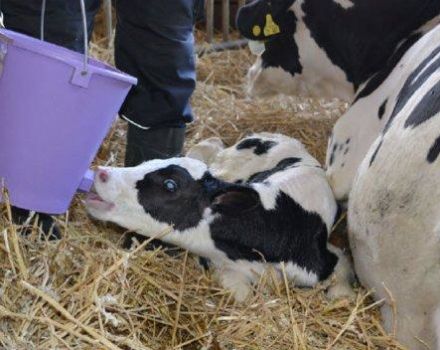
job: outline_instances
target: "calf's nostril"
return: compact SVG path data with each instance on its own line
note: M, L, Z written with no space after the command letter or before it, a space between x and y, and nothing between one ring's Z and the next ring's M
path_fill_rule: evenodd
M108 172L104 170L100 170L98 173L98 176L101 182L105 183L109 180L109 176Z

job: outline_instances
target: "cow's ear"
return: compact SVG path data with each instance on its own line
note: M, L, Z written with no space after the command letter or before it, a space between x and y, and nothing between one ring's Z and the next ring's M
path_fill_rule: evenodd
M213 200L211 205L211 209L215 212L226 215L231 216L238 216L246 212L256 208L260 202L259 196L257 192L253 189L251 187L235 185L225 189L215 196Z

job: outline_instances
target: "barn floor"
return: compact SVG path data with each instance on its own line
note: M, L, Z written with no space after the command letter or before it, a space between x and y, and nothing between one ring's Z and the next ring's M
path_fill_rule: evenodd
M124 231L113 225L93 221L88 218L79 197L75 201L70 212L58 220L65 238L57 242L45 242L37 239L37 230L25 239L20 236L20 228L10 224L7 218L7 207L2 208L0 248L0 349L213 349L271 349L276 350L299 349L403 349L381 329L378 307L363 289L358 289L356 301L342 300L330 302L325 298L324 285L312 290L274 284L270 275L263 276L253 298L243 305L235 305L209 274L202 272L193 257L183 252L173 258L161 251L144 251L141 246L130 253L119 248ZM243 93L243 78L253 59L246 49L207 55L198 60L198 87L192 101L198 120L188 130L188 146L211 135L218 135L229 145L250 131L266 131L281 132L299 138L319 160L323 161L327 137L334 122L345 109L345 105L335 100L327 101L281 97L266 99L248 100ZM125 126L118 121L97 156L97 164L118 165L123 161ZM95 55L110 60L111 53L98 44L92 48Z

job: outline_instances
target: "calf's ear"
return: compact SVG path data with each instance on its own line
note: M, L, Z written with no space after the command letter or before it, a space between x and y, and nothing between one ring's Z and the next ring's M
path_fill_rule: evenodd
M253 189L249 187L243 186L232 186L224 190L214 197L211 205L211 209L215 212L230 216L238 216L243 213L251 210L257 207L260 202L259 196L257 192Z
M256 0L248 3L239 9L236 18L236 25L241 34L246 38L256 41L264 41L284 33L293 33L294 27L293 18L287 15L289 7L294 3L294 0Z

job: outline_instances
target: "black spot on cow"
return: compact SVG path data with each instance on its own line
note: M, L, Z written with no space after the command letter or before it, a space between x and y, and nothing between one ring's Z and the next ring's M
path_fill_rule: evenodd
M348 137L345 143L347 146L351 141L351 139L349 138Z
M380 149L383 143L383 140L381 140L373 154L370 160L369 166L371 167L375 160L379 151L380 151Z
M294 157L290 157L282 160L273 168L268 170L256 173L251 176L248 180L249 183L261 183L268 179L268 178L274 174L285 170L289 168L294 167L297 163L301 162L301 158Z
M426 81L440 66L440 57L435 58L440 52L440 45L412 72L405 82L402 88L399 93L396 103L388 121L387 122L384 129L384 133L386 133L392 123L394 119L404 107L408 101L416 92Z
M332 166L334 162L336 154L336 149L337 151L338 144L335 142L333 145L331 152L329 161L329 165Z
M276 210L267 210L260 204L252 210L233 217L222 216L214 220L210 225L211 234L217 248L225 252L230 259L235 260L245 259L250 261L283 262L293 262L309 271L317 274L320 280L327 278L332 272L337 261L337 257L327 249L327 238L328 234L326 226L321 217L316 213L307 211L283 192L280 192L276 199ZM243 235L243 225L249 229Z
M386 106L388 101L388 99L386 99L379 108L378 113L378 118L381 120L382 119L384 115L386 110Z
M427 156L427 160L429 163L433 163L437 160L440 153L440 135L435 141L431 147L429 151Z
M399 46L391 57L387 60L385 65L370 79L366 85L358 94L354 102L364 97L368 96L378 88L388 77L395 68L402 58L407 51L420 39L421 35L419 34L413 34L407 39Z
M263 141L262 139L256 138L249 138L240 142L236 147L237 150L250 149L254 148L254 154L258 155L262 155L267 153L270 149L277 145L278 144L274 141L269 140Z
M347 147L344 152L344 153L342 154L347 155L349 151L349 148Z
M418 103L409 116L405 122L405 128L412 127L416 127L432 118L440 112L440 81L428 91Z

